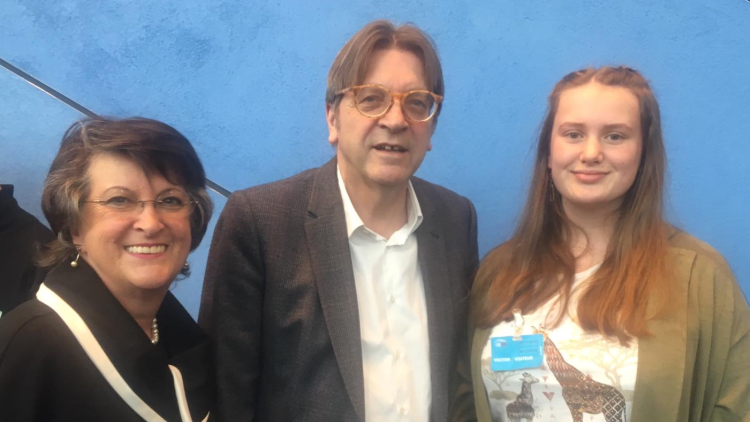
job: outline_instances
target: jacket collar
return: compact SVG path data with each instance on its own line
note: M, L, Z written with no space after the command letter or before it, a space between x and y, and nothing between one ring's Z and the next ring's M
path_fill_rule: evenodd
M83 321L116 370L136 395L166 420L180 420L178 405L175 398L173 377L168 365L179 368L185 381L186 392L194 419L201 420L208 411L210 404L210 375L208 371L208 339L172 294L167 294L157 314L160 332L160 342L154 346L136 322L106 287L93 269L84 260L80 260L77 269L62 264L49 273L43 284L72 308Z
M401 234L402 238L397 244L404 244L407 237L417 229L423 220L423 215L419 202L410 179L407 186L407 198L406 202L407 208L407 220L406 224L409 229L407 232L396 231L390 240L394 240L395 236ZM337 181L342 199L347 227L347 234L350 239L355 230L364 226L364 224L352 203L341 174L340 170L337 166Z

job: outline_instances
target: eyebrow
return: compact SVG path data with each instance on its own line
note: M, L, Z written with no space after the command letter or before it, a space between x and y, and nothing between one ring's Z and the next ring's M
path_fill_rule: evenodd
M583 128L586 126L582 123L572 122L564 122L559 125L559 128L565 127L569 127L579 129L579 128Z
M408 88L402 91L397 91L390 88L383 84L379 83L372 82L370 83L364 83L361 85L371 85L378 86L395 93L401 93L413 91L431 91L430 89L421 84L414 85L412 84L407 85Z
M102 194L107 193L114 190L120 190L129 192L133 192L133 191L126 187L120 186L113 186L106 189L102 192Z
M621 124L615 124L605 125L604 128L606 130L617 130L632 131L633 129L630 125L623 123L619 123Z
M603 126L603 130L607 131L616 130L632 131L634 129L630 125L623 123L619 123L615 124L609 124ZM579 129L587 127L585 124L576 122L564 122L559 125L559 128L570 128Z
M102 195L114 190L119 190L135 194L133 190L123 186L113 186L106 189L102 192ZM174 191L185 192L185 190L176 186L174 187L170 187L163 190L157 193L156 198L163 194L170 191Z

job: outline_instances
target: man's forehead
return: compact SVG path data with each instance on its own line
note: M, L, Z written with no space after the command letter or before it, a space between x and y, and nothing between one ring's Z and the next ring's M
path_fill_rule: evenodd
M410 63L403 61L389 61L387 69L377 69L385 55L391 52L403 53L411 56L419 62L419 67L418 80L411 83L413 89L430 89L434 83L431 83L424 59L420 55L408 50L395 47L373 50L364 62L363 60L362 66L351 85L369 84L368 83L384 84L386 81L373 80L380 76L373 73L379 70L383 73L406 71L411 69Z

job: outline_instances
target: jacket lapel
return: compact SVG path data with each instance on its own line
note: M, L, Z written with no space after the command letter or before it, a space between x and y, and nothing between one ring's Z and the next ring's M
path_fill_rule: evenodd
M50 272L45 280L45 289L40 290L39 300L53 308L68 326L72 327L61 313L60 308L67 315L73 315L74 327L82 327L85 337L80 337L71 329L79 342L107 381L131 408L143 416L138 409L152 412L166 420L180 420L173 378L168 367L170 356L166 353L169 349L177 357L195 347L206 349L207 343L201 346L206 337L195 326L195 330L180 328L179 334L173 332L173 328L194 323L185 310L180 306L182 317L178 322L169 319L175 316L165 314L161 308L157 314L161 319L162 338L159 347L154 347L138 325L100 280L97 274L84 260L80 260L78 267L74 269L66 265L60 265ZM207 386L196 379L188 368L186 375L190 381L199 383L189 387L189 393L206 394L201 388ZM173 307L177 300L168 292L165 301ZM207 411L207 403L196 402L201 409ZM51 303L61 303L63 307L53 307ZM86 344L93 345L94 349L86 349ZM147 420L158 420L153 414ZM98 362L105 362L105 366L100 366ZM81 344L82 338L87 340Z
M686 350L694 350L696 345L688 345L689 310L688 303L690 271L695 254L687 251L678 251L671 257L678 272L669 299L672 307L670 312L649 322L648 328L652 336L639 338L638 364L635 390L631 420L636 421L656 420L661 421L677 421L688 415L680 415L680 406L683 393L686 364ZM649 308L650 313L655 311L653 304Z
M321 305L333 348L348 394L360 421L364 421L364 390L361 341L356 290L347 233L345 216L336 174L336 161L334 158L321 168L314 179L305 228L312 264Z
M418 258L422 275L425 295L429 341L430 373L433 403L447 403L447 387L450 383L448 370L453 336L453 304L451 298L451 287L449 283L449 270L444 241L443 229L437 220L437 210L436 205L421 187L419 183L412 183L425 219L416 231L418 246ZM438 421L446 420L445 406L432 406L431 419Z
M471 339L471 366L472 382L475 398L477 417L477 421L491 421L491 414L489 406L489 401L482 376L481 359L482 352L490 336L491 332L491 328L476 328Z

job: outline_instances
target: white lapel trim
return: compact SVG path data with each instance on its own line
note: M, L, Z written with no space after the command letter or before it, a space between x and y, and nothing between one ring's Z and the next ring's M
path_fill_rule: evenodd
M43 283L36 294L37 299L48 306L56 312L71 331L96 367L115 391L139 416L148 421L157 422L167 422L149 406L132 390L119 373L83 320L72 307ZM192 422L189 411L181 374L176 367L168 365L173 377L182 422ZM207 415L203 421L209 419Z
M184 422L191 422L192 420L189 411L188 405L184 388L183 379L180 370L176 367L172 365L169 365L169 368L173 376L174 384L179 408L181 417ZM210 413L205 416L202 422L206 422L208 419Z

